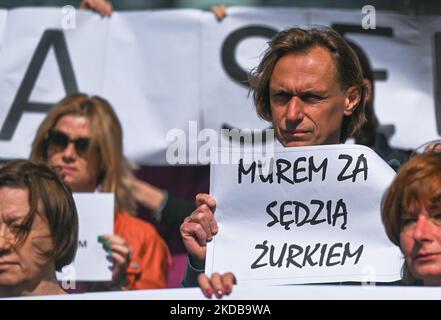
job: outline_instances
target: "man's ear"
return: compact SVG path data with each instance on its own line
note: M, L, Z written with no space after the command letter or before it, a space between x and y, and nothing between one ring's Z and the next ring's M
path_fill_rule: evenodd
M347 89L345 94L345 98L344 115L347 116L351 116L354 111L359 104L361 100L361 88L357 86L352 86Z
M369 79L365 78L363 80L365 87L365 104L367 105L371 102L372 98L373 84Z

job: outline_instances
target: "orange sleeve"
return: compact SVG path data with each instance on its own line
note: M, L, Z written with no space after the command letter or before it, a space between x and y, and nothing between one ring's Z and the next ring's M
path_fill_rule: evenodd
M126 270L128 282L126 289L131 290L156 289L166 288L168 284L168 274L172 263L172 259L167 245L155 228L152 224L129 215L126 213L120 213L116 215L115 224L115 233L126 239L133 252L132 258L130 264Z
M134 257L127 271L127 273L129 280L129 290L155 289L166 288L168 283L168 274L171 264L171 256L168 248L165 242L155 230L148 232L149 237L144 239L144 245L145 245L142 256ZM132 270L136 263L138 262L139 272L131 272Z

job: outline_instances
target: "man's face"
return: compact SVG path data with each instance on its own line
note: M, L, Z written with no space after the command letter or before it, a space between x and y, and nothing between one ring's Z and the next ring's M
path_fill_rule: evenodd
M15 288L32 286L42 279L53 275L54 271L54 261L46 259L39 253L51 251L53 245L48 224L46 220L41 213L36 215L27 237L21 246L16 246L17 238L17 234L25 227L23 223L29 212L30 208L28 200L28 190L5 187L0 188L0 297L3 291Z
M360 100L360 92L353 87L343 92L338 80L336 67L328 50L319 45L306 52L289 53L279 59L274 68L270 82L270 93L271 115L274 128L279 141L286 147L328 144L336 144L340 142L340 132L344 116L350 116Z
M97 188L98 174L97 164L84 153L80 152L74 143L70 142L65 146L50 142L48 148L48 159L49 165L53 166L58 169L63 176L66 184L70 187L73 192L92 192ZM66 135L70 140L85 139L92 137L88 118L76 115L66 115L60 118L53 129L54 132Z

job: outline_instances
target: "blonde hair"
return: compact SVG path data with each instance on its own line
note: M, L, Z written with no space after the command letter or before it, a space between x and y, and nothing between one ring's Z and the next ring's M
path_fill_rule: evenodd
M32 144L30 159L34 161L44 162L48 162L48 140L50 132L61 118L66 115L76 115L86 117L89 121L90 129L92 134L91 139L91 143L87 156L88 161L95 161L100 174L97 183L101 192L111 192L115 194L117 211L125 211L135 215L135 202L131 192L133 181L132 167L123 154L123 137L122 128L117 116L108 101L100 97L96 96L89 97L88 95L81 93L76 93L66 97L54 106L40 125L35 138Z

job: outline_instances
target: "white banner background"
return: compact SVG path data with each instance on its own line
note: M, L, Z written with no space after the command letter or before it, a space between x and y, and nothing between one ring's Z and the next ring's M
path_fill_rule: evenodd
M167 131L178 128L188 135L188 121L197 120L199 129L208 128L219 130L224 124L232 127L253 129L269 127L269 124L257 118L247 88L233 80L222 61L222 48L229 35L243 27L258 26L276 31L296 25L315 24L332 25L338 23L360 27L363 13L352 10L328 10L289 8L228 8L228 16L219 24L211 13L197 10L173 10L114 13L110 19L82 10L77 11L75 29L63 31L79 92L102 95L113 104L124 128L125 136L125 151L131 160L147 164L166 164L165 149L173 142L166 140ZM441 30L441 17L410 17L398 14L377 12L377 28L388 28L392 30L393 37L375 35L375 29L364 34L350 33L345 34L366 51L375 70L386 70L387 78L376 82L375 108L382 125L393 125L396 129L391 141L397 147L414 148L427 141L439 138L436 123L435 110L433 33ZM0 11L0 124L2 128L37 45L46 29L60 29L64 16L61 8L28 8ZM28 156L32 139L45 113L24 112L11 140L0 140L0 158L5 159ZM28 101L52 104L61 99L65 93L52 46ZM257 35L240 40L230 55L244 73L257 65L260 55L266 47L267 37Z
M293 179L293 172L302 182L291 184L283 180L278 183L276 162L273 166L273 183L260 181L257 165L255 180L251 184L252 174L242 174L242 183L238 182L238 164L211 164L210 194L216 199L216 210L219 232L207 246L206 272L209 276L214 272L233 272L239 283L257 282L273 284L318 283L352 281L366 282L370 281L387 282L400 279L400 270L403 262L399 249L389 241L385 234L380 215L380 203L384 190L388 187L395 175L394 171L371 149L356 145L331 145L310 147L282 148L275 150L274 159L286 159L292 166L287 170L285 165L280 166L287 171L282 175ZM284 201L297 201L309 207L309 221L324 221L318 224L312 222L299 225L295 222L297 209L292 205L281 206ZM322 181L323 169L310 175L309 160L311 156L316 169L327 159L326 176ZM353 178L338 181L338 176L350 176L356 168L367 170L358 172L353 182ZM270 209L280 222L274 223L275 219L267 212L267 206L274 201L278 203ZM300 208L298 222L305 221L305 209ZM312 199L324 202L318 217L319 205L310 203ZM300 161L298 169L294 171L294 162L301 157L305 157L306 161ZM348 243L352 257L343 254ZM311 246L310 259L306 260L307 246ZM355 253L363 246L358 262ZM333 218L336 212L348 214ZM249 170L250 164L243 164L244 170ZM337 202L342 199L344 206L338 207ZM271 265L271 261L279 261L281 265ZM347 154L353 158L352 162L347 162ZM332 252L334 244L342 244ZM330 214L327 206L331 199ZM363 157L367 163L357 161ZM296 246L291 255L291 245ZM327 221L332 216L332 225ZM283 222L293 222L285 226ZM340 160L340 154L346 156Z

